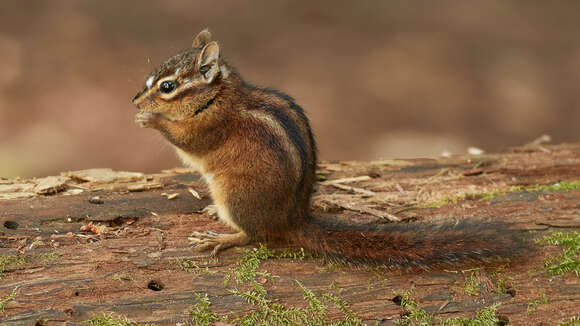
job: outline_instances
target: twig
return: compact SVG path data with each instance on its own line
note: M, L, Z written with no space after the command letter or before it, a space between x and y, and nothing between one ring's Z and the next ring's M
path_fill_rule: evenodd
M328 185L330 185L339 189L355 192L368 196L374 196L376 193L372 191L361 188L349 186L338 183L332 183Z
M368 196L373 196L376 194L375 192L358 187L349 186L343 184L345 183L358 182L363 181L367 181L371 179L371 177L367 175L361 176L353 177L343 178L322 182L319 184L325 185L329 185L342 190L350 191L362 194Z
M367 175L363 176L362 176L343 178L338 179L330 180L320 183L323 184L344 183L358 182L363 181L367 181L371 179L371 177Z
M330 198L323 198L323 200L336 205L344 209L375 216L392 221L400 221L400 218L394 215L384 211L382 211L364 206L352 203L345 202L338 200L334 200Z

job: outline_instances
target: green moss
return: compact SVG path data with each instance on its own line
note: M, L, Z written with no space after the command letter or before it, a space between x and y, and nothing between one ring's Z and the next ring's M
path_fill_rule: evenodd
M412 288L409 290L398 293L394 293L400 298L400 305L407 310L407 314L403 315L399 321L396 321L396 325L406 326L425 325L436 325L437 323L442 326L496 326L500 321L496 315L496 311L500 304L496 303L477 312L475 318L459 318L459 317L443 319L432 315L420 308L415 300L411 296Z
M176 265L185 271L192 274L201 275L216 274L218 271L211 271L207 265L211 263L211 262L216 259L212 258L208 258L202 261L187 259L177 259L172 261L171 263Z
M368 288L369 290L375 287L375 282L379 284L381 288L384 288L388 280L386 272L387 271L385 268L377 267L369 267L369 271L373 274L373 277L369 278L368 285L367 289Z
M580 326L580 316L574 316L569 319L570 320L564 321L562 321L558 323L558 326Z
M8 268L15 268L24 264L26 260L22 257L16 256L6 256L0 255L0 279L2 279L2 275L4 271Z
M394 291L395 297L399 299L401 307L405 309L407 313L403 315L399 321L396 321L396 325L406 326L415 325L431 325L434 317L430 314L424 310L419 308L417 301L410 295L414 289L414 285L411 289L399 292Z
M318 254L313 252L306 252L303 247L299 250L287 248L277 253L276 252L276 257L282 259L290 259L302 261L306 259L314 259L322 257Z
M558 256L550 256L545 260L544 265L548 272L553 275L563 275L569 272L574 272L580 279L580 234L577 232L570 232L566 233L560 232L555 232L536 241L539 245L554 245L562 248L562 253Z
M318 173L317 175L316 173L317 181L321 182L324 181L325 181L329 178L328 177L327 175Z
M350 304L339 296L331 293L326 293L321 296L328 301L332 302L342 313L345 318L341 321L336 322L338 323L333 323L333 325L363 325L362 319L351 309Z
M548 300L544 293L540 293L540 297L538 299L532 300L528 302L527 311L528 315L530 315L536 312L538 305L543 304L547 304L548 302Z
M89 326L149 326L155 326L155 324L137 324L136 322L132 321L125 317L116 317L111 313L102 313L92 317L91 319L82 323Z
M5 297L0 299L0 314L3 314L5 310L6 304L14 299L16 295L18 288L19 287L15 287L9 295Z
M443 198L436 201L424 204L423 205L419 205L420 208L439 208L445 205L450 204L454 204L461 200L466 199L464 198L468 195L464 194L459 194L449 198Z
M509 193L525 191L533 191L537 192L542 191L565 191L580 190L580 180L575 181L561 181L554 184L548 185L518 186L513 186L506 190L501 190L497 189L487 192L478 193L458 194L452 197L442 198L436 201L418 205L417 208L438 208L448 204L454 204L461 200L468 199L474 199L476 198L481 201L486 201L505 194Z
M224 280L226 286L231 279L233 279L238 283L248 282L255 279L256 275L271 279L272 275L266 271L264 272L257 272L258 269L262 261L269 259L287 259L287 258L300 260L316 258L320 257L316 254L306 252L302 249L298 251L291 249L285 249L282 251L274 251L269 249L261 243L258 248L248 249L242 249L242 255L234 269L226 273Z
M534 191L565 191L580 190L580 180L575 180L577 181L563 181L550 185L537 185L529 187L525 187L523 190ZM517 191L521 191L521 190L517 190Z
M473 195L474 197L478 197L480 201L485 201L490 200L498 196L505 194L510 191L501 191L496 189L489 192L483 193L477 195Z
M234 279L237 283L241 283L251 281L255 281L256 273L262 261L271 258L277 258L276 254L261 243L258 248L248 249L242 249L243 254L237 263L234 269L226 273L224 280L224 284L227 285L230 280ZM268 274L264 275L268 277Z
M198 326L209 326L216 322L223 320L224 319L219 317L216 313L210 310L211 302L206 294L201 295L197 293L195 295L198 302L194 305L190 311L191 320L193 325Z
M19 267L25 264L42 264L43 266L47 265L61 257L61 255L53 252L48 253L38 254L31 254L15 256L8 256L0 255L0 280L2 277L2 273L8 268L14 269Z
M495 326L499 324L500 320L496 314L497 309L500 305L500 303L496 303L477 312L475 318L458 318L460 317L444 319L446 320L439 319L441 326Z
M481 201L489 200L504 194L525 191L532 191L536 192L545 191L565 191L580 190L580 181L563 181L548 185L544 185L522 186L512 186L509 190L505 191L497 190L493 190L487 193L479 194Z
M479 296L481 291L480 285L477 279L476 274L475 272L471 272L470 277L466 279L464 286L465 295L466 294L472 296Z
M358 326L363 325L362 321L358 315L352 311L349 304L337 295L330 293L318 294L306 287L298 281L296 281L298 285L302 290L304 300L308 303L308 308L299 308L287 307L276 302L268 297L267 291L258 283L253 283L253 289L245 291L240 291L236 289L230 290L231 293L242 298L247 302L255 307L255 310L247 314L230 319L229 322L238 325L295 325L318 326L334 325L347 326ZM339 320L328 320L327 314L328 308L327 303L333 303L343 314L343 318Z
M60 258L62 255L55 252L50 252L52 253L45 253L37 255L38 259L40 260L42 264L46 266Z
M296 252L287 250L277 253L261 245L257 248L244 250L234 269L225 274L225 285L231 280L247 289L241 290L234 288L227 289L229 293L242 299L253 307L252 311L243 315L233 316L220 316L211 310L211 303L207 296L196 295L198 301L191 309L191 320L194 325L210 325L217 321L224 321L237 325L308 325L317 326L334 325L355 326L362 325L362 320L353 312L348 303L334 293L326 293L318 294L309 289L300 282L296 281L297 285L302 291L303 297L307 304L307 308L297 308L284 306L270 297L268 292L261 283L257 281L255 277L274 278L268 271L258 271L262 262L268 259L290 258L295 259L303 259L311 257L302 251ZM335 306L343 313L343 318L339 320L329 321L327 317L328 303Z
M118 281L129 281L133 280L132 276L129 275L124 273L116 273L118 274L114 274L111 278L111 280Z
M509 282L513 281L513 278L504 276L499 274L497 276L496 284L496 288L495 292L502 294L505 294L509 292L507 291L515 291L512 287L508 285L508 281ZM514 293L516 292L511 292Z
M343 268L347 266L341 262L336 260L331 260L327 261L323 270L321 271L324 273L344 273Z

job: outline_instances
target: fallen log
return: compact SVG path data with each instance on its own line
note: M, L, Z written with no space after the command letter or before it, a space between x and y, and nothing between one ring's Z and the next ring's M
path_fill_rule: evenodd
M555 246L542 247L537 257L529 257L525 264L492 269L484 268L416 273L386 270L370 266L345 266L303 253L299 247L262 261L251 282L236 283L234 278L224 285L224 277L231 277L240 266L240 258L248 254L235 249L226 251L217 259L208 259L191 250L187 237L193 231L229 232L205 210L211 202L204 185L196 174L180 169L149 175L100 169L64 173L60 176L29 180L0 179L0 324L5 325L74 325L107 311L139 322L172 325L191 321L191 311L199 308L199 295L206 295L211 303L208 309L218 315L241 316L258 309L232 289L247 290L257 283L267 292L264 297L286 307L308 308L301 286L317 294L332 293L349 304L354 314L367 324L388 325L413 312L414 307L401 307L401 299L408 290L422 311L444 319L457 316L474 317L476 312L498 303L496 314L505 323L520 325L542 323L552 325L580 314L580 279L573 273L550 275L544 268L544 259L559 252ZM518 229L532 231L536 239L555 231L580 231L580 143L518 147L499 154L469 155L438 159L387 160L366 162L324 162L318 170L320 181L313 199L315 214L333 214L362 223L405 223L411 221L431 222L457 218L495 218L514 223ZM343 318L344 312L329 304L328 320Z

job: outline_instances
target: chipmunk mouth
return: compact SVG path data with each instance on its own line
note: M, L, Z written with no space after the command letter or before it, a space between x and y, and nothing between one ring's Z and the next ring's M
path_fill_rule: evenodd
M205 105L199 108L194 112L194 116L198 115L199 114L207 109L214 103L215 99L215 97L211 99L205 104Z

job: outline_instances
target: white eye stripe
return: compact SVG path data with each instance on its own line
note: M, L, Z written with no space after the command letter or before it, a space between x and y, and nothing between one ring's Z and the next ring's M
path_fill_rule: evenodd
M150 76L146 81L146 85L148 89L152 89L151 88L153 85L153 81L154 83L155 76Z

